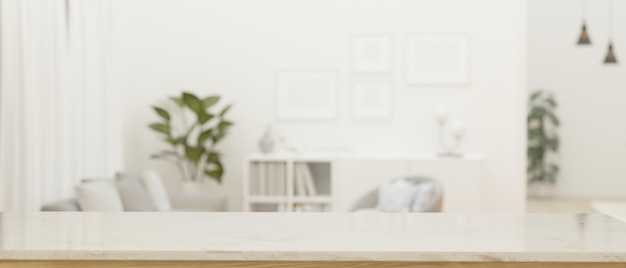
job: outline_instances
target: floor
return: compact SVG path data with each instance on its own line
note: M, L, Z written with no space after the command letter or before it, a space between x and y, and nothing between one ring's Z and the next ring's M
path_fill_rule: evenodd
M533 198L529 197L527 201L527 212L556 212L585 213L590 213L595 212L591 205L592 200L588 199L572 198Z
M536 213L540 212L563 213L602 213L623 221L626 222L626 200L612 199L613 200L602 199L565 198L529 198L527 201L527 212Z

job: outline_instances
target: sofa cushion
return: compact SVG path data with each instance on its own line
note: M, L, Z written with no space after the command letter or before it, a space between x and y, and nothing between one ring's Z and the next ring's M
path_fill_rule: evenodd
M120 197L116 187L112 180L97 180L82 183L75 188L78 202L83 211L125 211Z
M171 211L172 207L167 193L159 175L153 171L144 172L141 176L141 178L148 191L149 192L155 208L159 211Z
M79 211L81 210L77 200L75 199L66 199L68 200L63 200L52 203L49 203L42 206L41 211Z
M116 186L122 201L125 211L154 211L156 210L150 193L139 175L136 175L124 173L118 173L116 176Z
M382 181L379 188L377 209L382 212L409 212L416 190L413 184L404 179L396 179L392 180Z
M433 181L422 181L415 184L416 191L415 196L412 202L411 207L411 212L422 212L428 209L428 208L436 197L437 191L437 184Z

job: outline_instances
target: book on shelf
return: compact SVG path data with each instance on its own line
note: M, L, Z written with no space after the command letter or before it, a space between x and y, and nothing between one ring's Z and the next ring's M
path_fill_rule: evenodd
M259 167L258 173L259 177L258 181L259 185L259 188L258 195L267 195L267 167L266 163L258 163Z
M272 163L273 169L273 181L271 185L272 189L273 195L277 196L281 196L285 195L281 192L281 188L280 186L283 179L281 169L282 171L282 163L274 162L276 163Z
M306 187L308 195L312 196L316 196L317 192L316 187L313 180L313 176L310 168L308 164L304 163L301 165L303 166L304 176L304 180L306 184Z
M281 196L285 196L287 194L285 189L286 187L286 179L287 181L286 174L286 164L284 163L277 162L275 163L274 164L274 178L273 187L275 195Z
M308 164L304 163L296 163L294 166L294 175L295 191L297 196L313 196L317 195L317 192L312 173Z
M295 195L298 196L306 196L306 191L305 184L303 178L304 175L303 170L301 167L301 163L296 163L294 166L294 179Z
M249 194L252 195L258 195L258 163L251 163L249 173L250 180L249 183Z
M293 211L296 212L324 212L328 211L327 207L325 205L319 204L310 204L300 203L296 203L295 205L294 203Z
M286 169L286 164L278 162L257 162L251 164L249 180L250 178L250 194L258 196L285 196L287 193L286 184L287 186Z
M280 190L280 186L282 179L281 173L282 165L281 163L274 163L274 170L275 178L273 186L273 190L276 196L281 196L283 195Z
M266 164L267 166L267 186L264 188L268 189L266 195L273 196L277 194L274 192L275 188L274 186L276 183L276 165L274 162L270 162Z

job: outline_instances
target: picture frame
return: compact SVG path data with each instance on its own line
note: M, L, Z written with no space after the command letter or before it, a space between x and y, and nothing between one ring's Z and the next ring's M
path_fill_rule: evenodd
M337 73L333 71L317 70L281 70L277 72L277 102L276 111L278 119L332 119L336 117L338 109L338 98L337 94L338 84L338 78Z
M469 35L462 33L425 33L421 34L409 34L406 38L406 64L405 68L407 84L414 85L452 85L465 84L469 83L470 56L469 42L470 44Z
M352 86L352 116L356 119L364 119L381 120L391 118L392 98L392 87L389 82L379 81L355 81Z
M352 41L352 68L354 73L387 73L391 72L392 60L392 41L390 35L382 34L358 34L353 36Z

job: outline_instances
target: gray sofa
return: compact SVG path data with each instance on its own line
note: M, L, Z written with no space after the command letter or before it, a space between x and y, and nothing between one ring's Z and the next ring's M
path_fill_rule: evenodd
M220 194L174 194L170 193L169 196L170 202L172 206L172 211L195 211L218 212L223 212L228 211L228 200L227 196ZM40 211L82 211L78 202L75 198L55 202L43 205Z
M115 178L86 178L75 188L76 198L49 203L42 206L41 211L168 211L213 211L217 212L228 211L228 197L222 194L197 192L187 193L168 193L163 186L161 179L155 171L146 171L140 175L121 172L116 173Z

